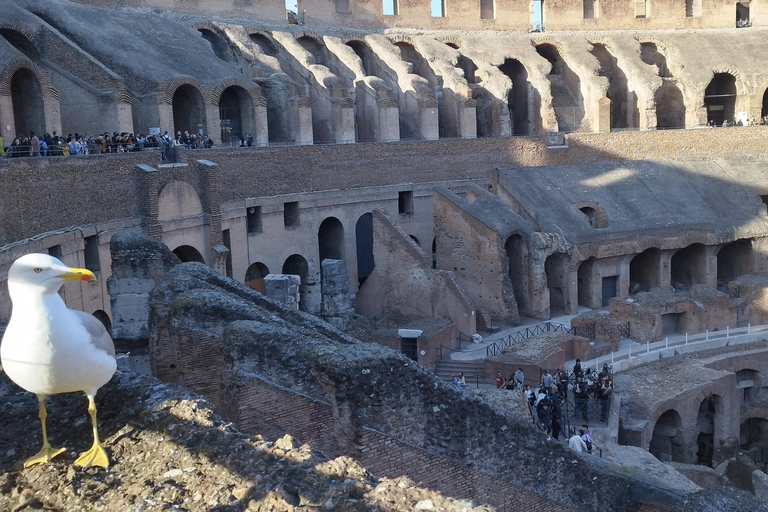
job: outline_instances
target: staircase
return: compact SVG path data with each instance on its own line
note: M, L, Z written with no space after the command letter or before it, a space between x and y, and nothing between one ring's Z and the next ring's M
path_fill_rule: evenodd
M451 380L453 376L458 376L460 371L464 373L468 386L475 381L475 376L479 375L479 382L485 382L484 373L484 360L464 361L445 359L435 361L435 374L442 379L447 380Z

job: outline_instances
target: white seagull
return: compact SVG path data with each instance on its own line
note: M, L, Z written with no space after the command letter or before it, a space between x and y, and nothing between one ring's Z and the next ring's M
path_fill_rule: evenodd
M10 379L24 389L37 395L39 402L39 415L42 426L43 444L41 451L25 462L25 467L49 461L66 449L51 448L47 437L45 399L52 394L84 391L89 401L88 411L92 419L94 440L93 446L76 460L75 465L84 467L97 466L108 468L108 458L99 441L94 397L98 389L110 380L116 369L114 345L106 329L98 319L81 311L68 309L58 292L65 281L90 281L96 277L87 269L69 268L56 258L43 254L28 254L16 260L9 270L8 285L12 306L12 314L0 346L0 358L4 370Z

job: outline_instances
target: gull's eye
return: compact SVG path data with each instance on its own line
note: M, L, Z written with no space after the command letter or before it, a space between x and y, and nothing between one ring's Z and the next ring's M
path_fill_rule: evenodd
M32 270L36 273L40 273L43 272L43 269L38 267L36 268L35 268Z

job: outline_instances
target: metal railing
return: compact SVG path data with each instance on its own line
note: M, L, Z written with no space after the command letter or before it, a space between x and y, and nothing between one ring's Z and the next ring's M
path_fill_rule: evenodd
M406 319L394 317L388 317L380 318L374 317L370 320L373 324L374 330L383 329L400 329L400 326L408 323L408 320Z
M486 349L486 356L492 356L501 354L505 349L518 342L526 340L532 337L552 332L561 332L586 337L590 339L595 339L595 326L575 327L570 328L563 324L547 322L543 324L538 324L531 328L525 328L525 329L509 335L490 345Z

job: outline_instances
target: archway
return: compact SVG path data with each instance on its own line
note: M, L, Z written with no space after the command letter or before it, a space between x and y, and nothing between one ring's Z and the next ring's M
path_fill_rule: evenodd
M545 261L545 271L549 295L550 317L554 317L565 313L567 301L566 284L566 275L568 260L568 256L563 253L557 253L549 256Z
M720 397L714 395L710 395L701 401L697 417L697 443L698 447L697 454L697 464L699 464L711 467L714 453L716 428L716 417L720 408Z
M162 221L186 218L197 216L203 214L203 208L198 194L193 186L185 181L171 181L162 188L158 196L157 203L157 220Z
M659 51L657 45L651 42L643 42L641 45L641 60L647 64L652 65L657 67L658 76L663 77L673 77L668 68L665 55Z
M599 75L609 79L609 88L606 96L611 100L610 108L611 114L611 129L620 129L635 128L639 126L639 111L637 107L637 97L635 92L629 90L629 84L626 75L618 65L617 60L608 50L604 44L598 43L592 43L593 48L589 51L598 59L600 64Z
M707 111L707 115L708 121L718 126L722 125L724 121L732 122L735 117L735 105L737 93L736 84L736 78L732 75L728 73L716 73L711 81L705 90L704 101Z
M640 292L649 292L651 289L660 285L660 251L656 248L649 248L634 257L630 262L630 284L629 293L634 294Z
M307 292L307 285L309 269L307 261L304 257L298 254L294 254L287 258L283 265L282 270L282 274L297 275L300 277L300 285L299 290L300 294L299 309L302 311L308 311Z
M96 310L98 311L94 311L92 315L101 322L111 337L112 333L112 324L111 320L109 316L105 311L101 310Z
M204 39L210 43L211 48L219 59L229 63L235 63L237 62L232 52L228 43L224 37L208 29L198 29L198 30Z
M197 133L201 130L206 131L205 107L203 96L196 88L188 84L184 84L177 88L172 98L172 104L174 127L175 133L182 132Z
M584 114L583 101L580 90L580 77L571 70L554 45L547 43L536 45L536 52L547 60L552 65L547 77L551 84L552 104L557 118L559 132L571 132L579 129Z
M661 87L657 89L654 96L656 107L657 128L662 129L685 128L685 114L686 110L683 95L677 86L671 80L664 80Z
M508 93L507 102L512 130L515 135L528 135L532 133L532 119L529 114L530 98L530 94L532 94L532 88L528 80L528 74L526 69L517 59L506 59L503 64L499 66L499 70L510 78L512 82L512 86Z
M656 421L649 447L649 452L662 462L685 462L684 449L684 443L681 431L682 425L682 421L679 414L676 410L672 409L663 413Z
M706 247L702 244L696 243L679 250L674 254L671 260L671 280L672 286L676 289L687 289L696 284L704 284L706 281Z
M313 56L316 65L328 66L325 47L322 43L313 37L305 35L297 39L298 43L308 52Z
M764 449L768 449L768 420L760 417L751 417L742 422L740 426L740 447L744 450L749 450L754 447L758 447Z
M391 82L384 71L382 69L377 57L367 44L365 42L358 40L351 40L346 43L355 53L360 59L366 76L375 76L384 80L388 83Z
M527 247L522 236L517 233L508 237L505 243L505 252L508 262L508 275L512 284L513 293L517 304L519 313L527 312L528 308L527 291Z
M0 31L0 35L14 47L32 61L36 63L39 59L39 53L30 40L22 33L12 29L2 28Z
M221 139L223 144L228 145L236 145L243 138L247 138L253 135L252 116L254 105L251 97L245 89L239 86L229 86L222 93L219 102L219 111L221 127Z
M328 217L322 222L318 231L319 261L321 262L326 259L333 259L344 260L344 227L339 219L332 217Z
M244 285L262 294L265 294L265 289L264 278L270 273L268 267L264 264L260 262L257 262L250 265L246 272L244 281Z
M373 270L375 266L373 251L373 236L372 213L364 213L358 220L356 226L357 272L359 285L362 285Z
M21 68L14 73L11 82L11 98L16 131L16 135L28 135L31 131L41 136L45 131L45 111L42 88L35 74L27 68Z
M204 258L197 249L191 246L187 245L183 245L178 247L172 251L182 262L194 262L205 263Z
M273 56L278 53L277 48L273 42L269 38L262 34L258 33L253 33L249 35L252 42L257 45L262 52L267 55Z
M718 288L722 288L727 289L727 283L743 275L752 273L753 265L752 239L741 239L730 243L721 248L717 255L717 276Z

